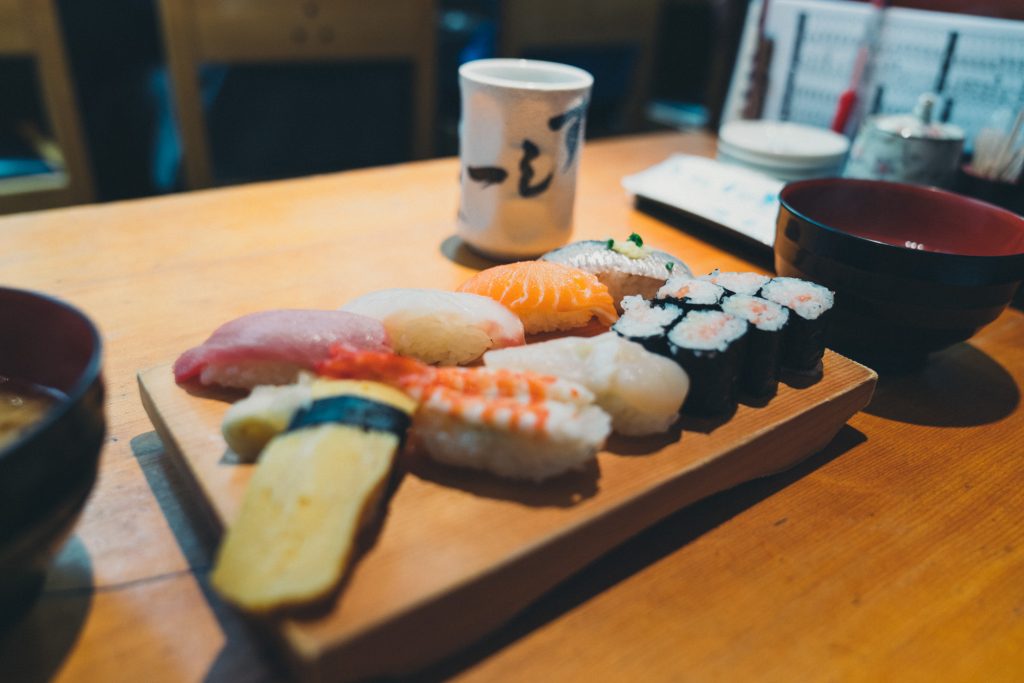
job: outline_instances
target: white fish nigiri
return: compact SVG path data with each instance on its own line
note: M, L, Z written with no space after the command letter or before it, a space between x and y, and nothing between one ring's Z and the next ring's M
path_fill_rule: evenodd
M340 311L319 310L282 309L253 313L230 321L218 327L204 343L185 352L175 361L173 369L177 383L197 381L201 384L250 389L261 384L281 385L295 382L301 370L313 370L318 363L328 359L332 346L340 344L366 350L384 351L391 349L384 326L373 318Z
M689 377L673 360L646 351L640 344L623 339L612 331L595 337L567 337L521 347L486 352L484 362L487 367L534 372L555 376L581 384L596 395L596 403L612 416L612 430L624 435L637 436L664 432L675 422L689 389Z
M375 291L357 298L344 305L341 310L371 317L381 321L387 330L396 353L418 359L429 364L456 365L469 363L477 359L488 349L524 344L524 327L518 316L501 304L491 298L475 294L431 289L400 288Z

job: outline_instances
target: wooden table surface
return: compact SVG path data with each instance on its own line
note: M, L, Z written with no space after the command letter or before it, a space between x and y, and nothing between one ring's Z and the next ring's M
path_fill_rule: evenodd
M423 672L420 678L483 681L558 680L1022 680L1024 671L1024 424L1019 388L1024 381L1024 314L1011 309L971 341L937 354L922 372L882 375L875 399L825 450L791 471L733 489L679 512L602 558L478 644ZM238 617L212 594L207 581L214 539L191 490L166 457L139 402L135 371L170 361L230 317L275 306L334 308L354 295L394 286L454 287L481 265L452 238L457 197L457 161L442 160L134 201L0 218L0 284L47 291L84 309L104 334L108 429L100 479L74 534L57 558L43 596L24 621L0 637L0 679L76 681L243 681L280 679L284 673ZM659 134L588 143L583 156L577 204L577 238L600 238L640 232L650 244L677 254L695 270L770 268L760 256L698 229L684 231L634 209L618 181L677 152L712 154L713 139L700 135Z

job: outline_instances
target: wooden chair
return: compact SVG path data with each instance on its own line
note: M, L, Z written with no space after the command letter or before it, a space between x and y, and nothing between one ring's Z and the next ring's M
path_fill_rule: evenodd
M93 183L75 95L70 77L54 0L0 0L0 57L28 57L35 62L42 102L55 140L46 139L36 130L25 131L39 155L53 168L52 172L6 178L0 178L0 214L48 208L92 201L94 197Z
M499 28L499 55L506 57L530 56L533 51L555 48L634 47L637 52L630 89L624 104L624 120L632 130L644 127L644 108L648 99L653 72L655 42L660 0L528 0L503 0Z
M436 39L434 0L304 0L160 0L163 32L183 150L185 181L189 189L213 185L208 139L200 96L198 69L202 63L235 64L281 62L318 62L356 60L410 60L414 65L413 154L420 159L431 154L434 131Z

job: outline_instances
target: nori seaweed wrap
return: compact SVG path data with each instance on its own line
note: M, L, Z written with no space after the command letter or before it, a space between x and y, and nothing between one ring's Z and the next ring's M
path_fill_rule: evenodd
M612 330L625 339L639 343L648 351L671 358L666 333L683 316L683 312L679 307L672 304L653 304L638 296L625 296L622 301L623 313L617 322L612 326Z
M755 295L771 278L765 275L751 272L725 272L715 269L710 273L699 278L713 283L720 286L729 294L738 294Z
M747 348L739 379L739 386L742 391L756 398L766 398L776 394L784 337L791 316L788 309L774 302L750 295L737 294L725 298L721 304L723 311L746 320L751 326L748 335Z
M796 278L776 277L762 287L759 296L788 308L792 312L783 343L782 367L799 372L812 372L817 369L824 353L829 312L834 305L834 295L832 291L818 284Z
M655 303L663 302L677 305L685 312L696 310L710 310L717 309L718 305L725 293L723 288L709 281L684 275L675 275L669 279L663 287L658 290L655 299Z
M721 311L690 311L668 332L668 340L673 359L690 375L690 390L683 408L687 412L703 415L716 415L726 412L735 406L737 380L744 356L746 337L749 326L746 321Z

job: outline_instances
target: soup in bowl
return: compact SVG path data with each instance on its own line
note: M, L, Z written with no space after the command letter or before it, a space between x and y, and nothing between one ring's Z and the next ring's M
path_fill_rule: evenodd
M42 585L48 563L73 526L95 482L100 451L105 431L101 369L101 339L95 326L84 314L67 304L45 295L16 289L0 288L0 483L0 623L15 619L31 603Z

